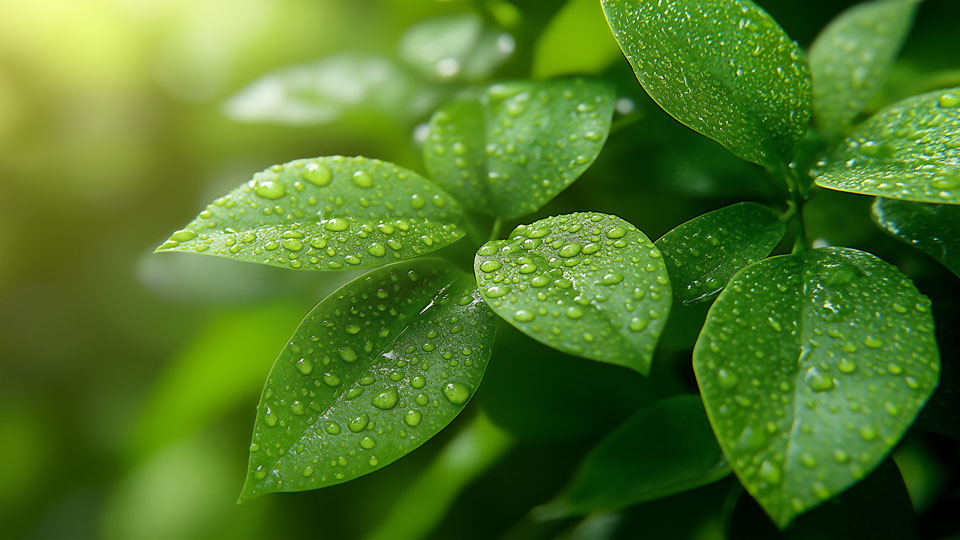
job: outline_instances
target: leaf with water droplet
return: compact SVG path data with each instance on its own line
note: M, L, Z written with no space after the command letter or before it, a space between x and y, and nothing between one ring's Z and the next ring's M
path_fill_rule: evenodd
M645 374L649 372L652 354L671 307L670 281L660 252L646 236L629 223L615 216L596 213L577 213L547 218L515 229L506 240L489 242L479 249L475 261L475 271L481 294L495 312L521 331L544 344L564 352L591 359L626 366Z
M713 482L729 474L730 470L711 430L700 397L686 395L665 399L637 412L597 444L580 464L571 481L557 498L534 511L535 516L549 519L617 509L668 496Z
M766 206L750 202L742 202L719 209L697 217L678 226L661 237L655 244L663 255L670 276L675 297L681 302L687 304L709 299L721 291L731 277L740 269L769 255L781 240L785 232L785 226L776 213Z
M742 159L770 167L790 162L807 129L811 112L811 85L807 67L799 48L766 12L749 0L704 1L700 0L601 0L609 26L644 89L669 114L692 129L718 142Z
M496 318L480 297L473 278L442 259L420 259L387 265L358 278L324 299L306 316L279 355L266 382L257 411L247 478L240 500L272 492L309 490L345 482L381 468L415 449L453 420L476 391L490 357ZM361 327L358 332L346 331L351 324Z
M585 74L595 74L605 71L613 61L620 57L620 51L612 36L596 0L569 0L559 10L539 35L534 50L532 70L534 78L543 79L560 75Z
M849 126L882 86L913 23L918 0L885 0L877 2L865 2L849 8L837 17L817 36L809 51L810 69L813 81L813 104L814 118L821 132L834 136L842 133Z
M421 21L408 28L401 37L398 46L399 58L427 78L442 81L476 81L486 78L514 52L515 42L513 37L499 28L485 24L482 18L475 13L459 13Z
M183 230L177 231L156 251L178 251L200 253L287 268L309 270L337 270L378 266L397 260L416 257L453 243L465 235L466 221L459 204L448 194L412 171L375 159L336 156L297 160L257 173L252 180L213 202Z
M767 259L749 266L737 273L712 306L694 351L694 369L712 426L727 457L744 486L781 528L795 517L843 491L872 471L898 442L937 385L940 362L929 302L897 268L870 254L847 248L825 248Z
M883 110L861 124L843 143L833 150L817 172L816 183L821 187L842 191L919 202L947 204L960 204L960 86L908 98Z
M560 193L583 173L599 154L609 132L615 97L613 88L603 82L578 79L561 79L545 82L518 81L493 85L484 90L465 93L438 110L430 120L430 133L424 145L424 161L430 177L474 210L507 218L514 218L537 210Z
M872 216L875 223L886 232L929 255L944 265L956 275L960 277L960 234L960 205L925 204L884 198L877 198L872 208Z

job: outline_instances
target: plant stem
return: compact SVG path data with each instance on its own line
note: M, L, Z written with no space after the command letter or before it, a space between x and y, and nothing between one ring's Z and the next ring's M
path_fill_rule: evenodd
M796 231L796 242L794 248L794 253L806 251L809 246L803 214L803 207L806 201L804 196L801 192L801 188L798 180L793 170L789 166L783 165L782 171L791 199L789 202L793 210L793 214L790 219L794 224Z
M502 218L497 217L494 222L492 226L488 241L493 241L499 237L500 229L502 225Z

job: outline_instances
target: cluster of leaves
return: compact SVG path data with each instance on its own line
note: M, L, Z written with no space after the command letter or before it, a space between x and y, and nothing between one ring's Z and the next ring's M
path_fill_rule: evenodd
M574 515L635 504L707 484L732 473L780 528L858 483L883 464L938 385L940 363L930 302L898 268L856 248L808 245L803 206L820 188L877 196L873 216L884 231L930 254L956 274L960 269L956 239L946 234L960 219L960 87L907 98L855 125L884 80L911 25L917 1L883 0L856 5L827 26L806 55L768 14L748 0L602 0L609 27L645 91L671 116L747 161L762 166L784 194L782 209L743 201L691 219L654 241L618 216L583 211L520 224L503 239L496 239L502 222L534 213L574 182L598 157L610 133L617 92L605 81L580 78L508 82L465 89L432 113L423 145L425 175L374 159L335 156L298 160L269 168L215 202L158 250L196 252L287 268L322 271L377 267L324 299L308 314L281 352L265 384L254 428L244 499L271 492L307 490L338 484L376 470L409 453L452 421L476 392L490 359L498 317L546 347L648 374L671 307L713 301L692 353L699 395L674 396L641 410L598 444L561 496L539 510L541 516ZM465 65L493 66L479 51L497 39L477 29L449 34L473 36L453 56L423 59L426 71ZM493 222L490 240L477 248L471 275L446 258L420 258L465 238L477 241L479 226ZM795 244L791 254L770 256L790 231ZM405 39L405 50L423 52L414 37Z

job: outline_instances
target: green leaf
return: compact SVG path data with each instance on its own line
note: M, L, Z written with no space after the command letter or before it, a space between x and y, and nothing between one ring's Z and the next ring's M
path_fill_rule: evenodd
M810 47L809 60L813 83L813 105L814 117L820 130L831 135L841 134L849 126L882 86L912 25L919 0L883 0L858 4L844 11L823 30Z
M489 359L496 319L477 294L473 278L440 259L423 259L390 265L361 276L322 301L305 318L278 357L267 380L258 408L251 448L248 475L240 500L272 492L308 490L345 482L378 469L407 454L441 430L464 408L479 384Z
M579 466L571 482L555 500L537 509L536 514L542 518L555 518L601 511L608 511L660 498L708 484L729 474L730 470L716 441L699 397L687 395L669 398L637 412L594 447Z
M692 129L718 142L741 159L774 168L790 161L806 131L811 113L811 82L802 52L769 15L749 0L601 0L609 26L644 89L669 114Z
M665 234L654 243L663 255L672 284L675 297L682 303L688 304L709 299L721 291L731 277L742 268L766 257L780 242L785 232L785 226L776 213L766 206L750 202L742 202L707 213L684 223Z
M424 76L440 81L455 80L477 81L488 76L514 52L516 42L512 36L498 28L485 25L480 16L474 13L462 13L425 20L410 27L402 36L398 46L400 58Z
M872 208L872 217L876 224L891 235L913 246L934 258L960 277L960 235L960 207L953 205L925 204L901 201L893 199L877 198Z
M542 79L560 75L598 73L606 70L613 61L620 57L620 51L611 34L596 0L568 0L552 19L540 35L535 46L532 71L535 78Z
M424 146L425 165L432 179L453 193L471 209L505 218L513 218L535 211L560 193L586 170L598 155L609 132L615 97L612 87L600 82L577 79L542 82L513 82L494 85L479 93L466 94L442 107L431 119L429 136Z
M586 358L626 366L645 374L649 373L651 357L671 306L670 284L661 254L645 235L627 222L614 216L595 213L577 213L547 218L515 229L507 240L490 241L477 251L474 266L481 294L495 312L527 335L552 348Z
M721 446L744 486L781 528L797 516L848 488L877 466L902 436L938 383L939 358L929 300L918 292L910 280L891 265L870 254L846 248L825 248L767 259L740 270L713 304L694 351L694 368L708 414Z
M863 123L822 163L815 182L822 187L842 191L919 202L960 204L960 86L946 90L940 90L908 98L878 113Z
M334 270L378 266L395 260L416 257L448 245L464 236L466 224L461 209L455 199L414 172L383 161L359 157L334 156L297 160L262 171L250 181L212 203L184 229L174 233L157 251L180 251L210 254L244 261L304 270Z

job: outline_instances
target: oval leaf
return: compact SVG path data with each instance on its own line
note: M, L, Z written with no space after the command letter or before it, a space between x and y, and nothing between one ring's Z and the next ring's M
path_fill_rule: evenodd
M523 332L544 344L564 352L595 360L626 366L645 374L649 372L653 352L671 306L670 284L661 254L644 234L623 219L598 213L578 213L547 218L515 229L507 240L489 242L478 250L474 267L481 294L495 312Z
M599 154L610 128L615 96L612 87L600 82L572 79L543 82L514 82L495 85L478 94L464 95L439 109L430 120L430 135L424 145L425 165L432 179L459 197L471 209L505 218L514 218L537 210L561 192L584 172Z
M598 73L605 71L613 61L620 57L620 51L610 32L602 13L598 8L596 0L568 0L550 21L538 37L534 54L532 71L535 78L541 79L560 75Z
M474 13L461 13L422 21L410 27L402 36L398 46L400 57L409 65L427 77L439 80L477 80L485 78L514 52L515 40L511 35L497 28L485 25L481 17Z
M785 233L785 226L776 213L766 206L750 202L744 202L728 206L705 214L684 223L665 234L654 243L664 256L675 297L682 303L687 304L709 299L721 291L731 277L742 268L766 257L779 243Z
M882 198L877 198L872 208L872 215L875 223L891 235L919 249L944 265L956 275L960 276L960 212L960 207L955 205L925 204Z
M474 279L441 259L425 259L389 265L356 279L322 301L306 316L275 362L261 397L251 445L248 474L241 500L271 492L308 490L345 482L378 469L407 454L441 430L461 411L480 383L489 358L495 330L495 319L476 291Z
M644 89L669 114L692 129L718 142L742 159L771 167L790 161L807 128L811 114L810 79L801 51L769 15L749 0L601 0L609 26Z
M659 402L636 413L594 447L579 466L571 482L556 500L537 509L535 514L541 518L556 518L601 511L608 511L660 498L708 484L729 474L730 470L712 432L699 396L677 396Z
M960 204L960 86L952 89L936 91L906 99L878 113L859 126L854 132L822 165L815 182L822 187L842 191L920 202Z
M810 69L813 81L813 104L814 118L821 131L832 135L841 133L849 126L882 86L911 27L919 0L885 0L858 4L843 12L822 31L811 46L809 54Z
M395 260L415 257L451 244L465 235L463 211L452 197L414 172L383 161L358 157L335 156L298 160L276 166L256 174L252 180L212 203L184 229L174 233L157 251L182 251L209 254L245 261L303 270L334 270L378 266Z
M848 488L876 467L902 436L937 385L939 360L929 300L918 292L910 280L891 265L870 254L846 248L825 248L763 260L740 271L713 304L694 350L694 368L711 423L725 453L744 486L779 526Z

